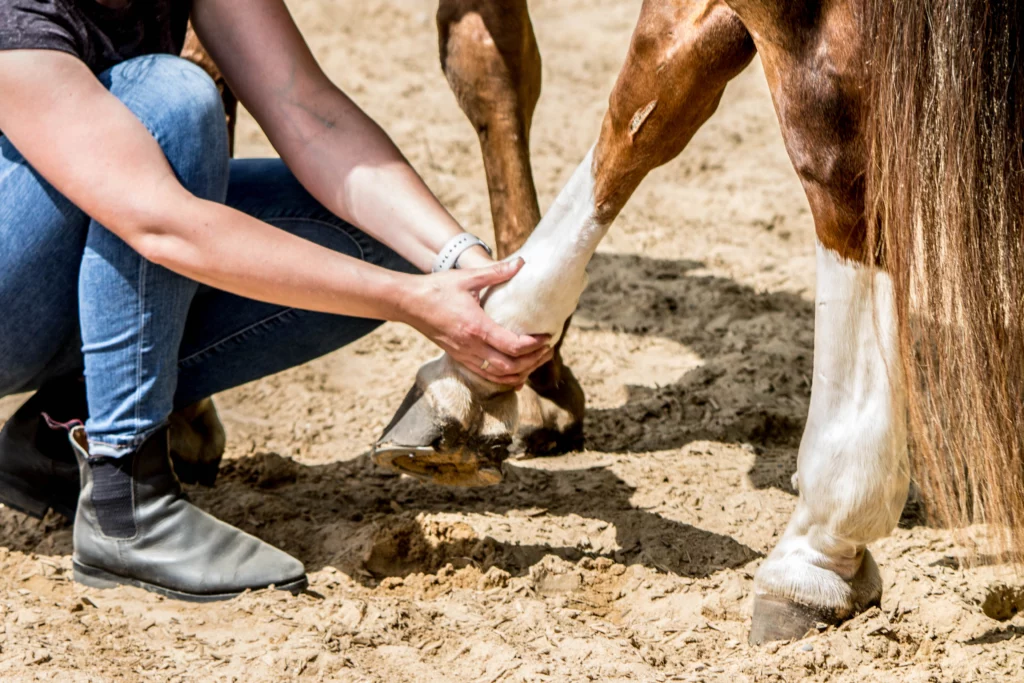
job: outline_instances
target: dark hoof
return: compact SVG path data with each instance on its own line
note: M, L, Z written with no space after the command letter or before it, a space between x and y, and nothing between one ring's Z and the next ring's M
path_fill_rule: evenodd
M583 450L585 442L582 423L573 425L566 431L561 431L547 427L523 428L517 434L511 449L514 459L527 459L535 457L551 457Z
M584 445L583 421L585 409L585 396L576 378L568 367L560 366L557 381L545 376L531 376L530 382L518 393L519 415L519 426L512 448L516 458L549 457L582 450ZM534 374L541 375L546 366Z
M501 464L508 456L509 438L489 438L469 435L456 421L438 417L429 405L422 390L415 385L406 396L394 417L373 449L373 459L377 465L396 473L406 474L428 482L448 486L477 487L494 485L502 481Z
M220 457L213 461L205 463L190 462L172 452L171 459L174 470L180 482L191 485L198 484L207 487L215 486L221 462Z
M819 624L834 625L841 621L835 610L810 607L787 599L769 595L755 595L754 606L750 633L748 639L750 644L759 645L774 641L802 639L810 631L816 630Z

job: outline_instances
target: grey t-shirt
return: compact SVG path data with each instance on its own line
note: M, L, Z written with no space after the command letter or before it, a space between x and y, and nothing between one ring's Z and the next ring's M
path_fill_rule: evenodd
M25 49L50 49L69 53L78 57L96 74L116 64L141 55L162 53L179 54L183 45L192 0L110 0L106 5L93 0L0 0L0 50Z

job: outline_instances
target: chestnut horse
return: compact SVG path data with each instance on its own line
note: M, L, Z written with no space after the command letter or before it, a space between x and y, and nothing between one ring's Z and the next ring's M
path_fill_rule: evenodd
M836 623L880 601L883 582L867 546L894 530L909 486L908 431L915 438L918 477L934 512L949 524L990 521L1016 559L1024 552L1024 395L1024 16L1010 0L646 0L596 144L528 239L526 230L537 213L527 154L529 123L539 86L535 44L523 0L450 0L439 11L444 70L481 137L501 253L522 255L527 263L514 280L487 293L485 309L496 321L516 331L560 335L585 285L585 267L612 222L647 173L677 156L717 107L726 84L760 54L789 156L808 196L817 234L817 280L813 388L795 478L800 495L788 529L756 574L751 642L800 637L818 622ZM522 415L536 424L536 406L465 371L443 356L421 367L413 388L377 445L377 462L436 482L477 484L497 481ZM538 420L549 432L566 433L576 414L551 401Z
M915 438L918 477L935 513L951 525L983 520L1006 530L1005 545L1019 559L1024 548L1024 170L1024 19L1010 0L644 0L625 64L618 78L596 143L541 221L529 161L529 128L540 89L540 59L524 0L441 0L438 16L442 66L482 145L500 256L522 255L527 263L514 280L488 293L484 307L496 321L516 331L562 335L585 284L585 268L604 234L647 173L677 156L716 108L727 83L760 54L789 156L808 196L818 238L814 376L809 412L798 459L799 500L785 534L756 573L751 642L800 637L818 622L837 623L880 601L882 581L867 546L892 532L904 504L909 483L908 432ZM427 363L375 450L378 463L436 481L478 484L499 481L501 463L516 444L530 452L559 451L579 444L583 401L578 385L556 357L519 395L482 382L444 357Z

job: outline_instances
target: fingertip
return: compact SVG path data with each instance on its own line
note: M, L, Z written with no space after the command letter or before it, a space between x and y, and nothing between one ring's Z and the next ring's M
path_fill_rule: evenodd
M534 353L546 347L550 349L549 342L552 335L522 335L519 341L522 343L523 354Z
M519 271L525 264L525 260L521 257L516 257L505 262L507 269L514 273Z

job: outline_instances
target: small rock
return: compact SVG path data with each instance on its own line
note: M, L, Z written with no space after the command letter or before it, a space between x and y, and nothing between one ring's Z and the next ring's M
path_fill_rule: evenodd
M492 566L478 581L478 590L484 590L507 587L512 575L496 566Z
M811 643L805 643L800 648L802 651L809 652L813 651L813 644Z

